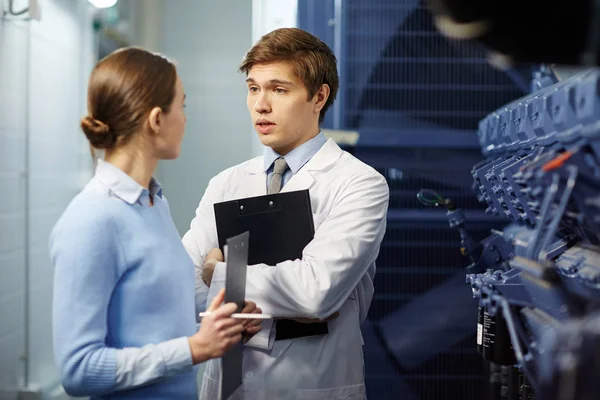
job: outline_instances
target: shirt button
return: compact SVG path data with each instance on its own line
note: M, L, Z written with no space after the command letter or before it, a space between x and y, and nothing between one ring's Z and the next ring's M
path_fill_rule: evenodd
M253 372L250 371L246 373L246 378L249 379L253 379L254 375Z

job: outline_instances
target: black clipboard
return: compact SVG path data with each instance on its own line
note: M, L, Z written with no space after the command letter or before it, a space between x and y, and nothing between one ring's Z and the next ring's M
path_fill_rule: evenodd
M214 208L219 246L223 250L227 239L246 232L250 233L250 242L248 254L248 265L263 263L273 265L286 260L300 259L304 248L314 237L314 225L309 190L302 190L233 200L214 204Z
M313 239L315 231L309 190L287 192L233 200L214 204L214 208L219 246L223 250L228 238L236 236L244 232L249 232L248 264L253 265L263 263L273 266L282 261L301 259L304 248ZM301 323L288 319L278 319L275 340L281 340L328 334L328 326L326 322L308 323Z

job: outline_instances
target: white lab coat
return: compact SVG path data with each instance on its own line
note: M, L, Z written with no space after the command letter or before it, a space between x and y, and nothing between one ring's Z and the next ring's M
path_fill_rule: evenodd
M284 185L282 192L309 189L315 226L315 237L304 249L302 259L285 261L275 266L261 264L248 267L246 298L253 301L267 313L280 317L310 317L324 319L339 310L339 317L329 322L329 334L321 336L275 341L271 322L263 322L263 330L244 347L243 400L328 399L365 400L363 346L360 324L366 317L372 299L375 263L385 231L389 192L385 179L372 168L341 149L331 138L308 163ZM211 180L183 242L197 267L197 304L204 307L224 284L225 263L217 264L209 291L199 276L207 251L218 246L213 207L216 202L266 194L266 177L261 156L224 171ZM220 372L220 360L213 360L207 364L200 399L218 399Z

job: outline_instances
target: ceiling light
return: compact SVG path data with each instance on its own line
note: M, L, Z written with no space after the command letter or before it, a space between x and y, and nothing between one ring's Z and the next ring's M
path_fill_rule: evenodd
M91 4L97 8L108 8L114 6L117 2L119 0L88 0Z

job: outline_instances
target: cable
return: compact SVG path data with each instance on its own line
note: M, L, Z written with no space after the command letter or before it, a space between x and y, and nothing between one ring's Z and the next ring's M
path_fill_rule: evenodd
M7 13L14 16L19 16L24 14L28 12L29 11L29 7L27 7L18 12L13 10L14 4L14 0L8 0L9 9Z
M428 206L432 206L436 207L443 206L445 207L447 211L453 211L457 209L454 204L450 198L444 198L434 191L430 189L421 189L417 194L417 198L422 205Z
M428 206L433 206L437 207L446 203L443 197L442 197L434 191L429 189L421 189L417 194L417 198L423 205Z

